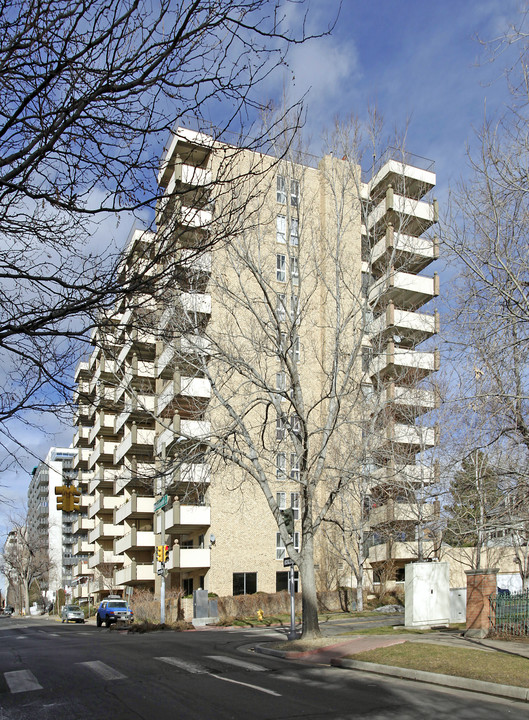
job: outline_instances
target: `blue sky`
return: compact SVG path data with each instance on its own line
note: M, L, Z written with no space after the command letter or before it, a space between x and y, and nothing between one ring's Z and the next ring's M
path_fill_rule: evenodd
M368 104L376 104L389 129L396 128L401 131L408 125L406 146L409 151L435 160L438 182L437 195L441 201L446 197L449 185L466 172L465 158L467 143L472 142L473 132L482 122L485 100L489 115L501 112L506 95L502 72L506 57L490 64L476 37L489 39L499 36L510 24L518 22L520 3L513 0L444 0L437 2L407 0L397 3L380 0L343 0L339 19L331 35L294 48L289 57L289 69L269 79L263 93L278 96L286 83L291 98L307 92L307 132L312 139L312 149L316 151L322 128L331 126L335 117L354 115L365 117ZM58 435L46 435L34 429L19 427L19 437L36 457L44 457L51 445L70 444L73 434L70 428L61 428L46 420L47 428ZM3 473L0 482L4 487L4 494L14 499L25 497L31 469L36 463L35 458L22 459L27 472L13 469ZM336 0L313 0L308 30L317 31L334 18L341 4ZM300 21L300 6L291 4L287 21L294 27Z

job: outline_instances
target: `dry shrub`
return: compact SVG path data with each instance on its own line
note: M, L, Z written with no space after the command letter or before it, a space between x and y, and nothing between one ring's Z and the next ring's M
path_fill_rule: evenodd
M151 591L135 588L130 603L133 610L136 623L144 623L158 624L160 620L160 601L159 597L155 597ZM166 594L166 620L169 625L184 620L182 601L183 594L181 590L169 590Z
M221 623L225 624L228 620L240 619L257 616L257 610L262 610L264 616L268 618L281 615L288 615L290 611L290 595L286 590L276 593L258 593L250 595L227 596L218 598L218 610ZM318 610L324 612L340 612L340 600L338 591L318 593ZM302 597L301 593L297 593L295 597L295 613L301 613Z
M184 621L176 621L178 622L164 624L147 622L134 623L127 629L132 633L144 633L156 631L167 631L182 632L195 629L192 624Z

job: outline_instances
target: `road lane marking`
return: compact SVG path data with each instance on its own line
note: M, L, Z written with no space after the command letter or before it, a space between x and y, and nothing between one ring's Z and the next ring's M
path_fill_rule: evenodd
M271 690L255 685L235 680L234 679L216 675L217 674L210 673L210 676L222 681L228 682L250 688L255 690L261 692L278 697L281 697L281 694Z
M86 662L76 663L77 665L86 666L104 679L109 680L125 679L127 677L108 665L107 665L101 661L88 661Z
M261 672L267 671L267 669L263 666L227 656L206 656L211 659L247 670Z
M209 671L204 667L198 664L191 661L185 660L175 657L156 657L153 659L161 661L192 673L201 674L205 674Z
M12 671L4 673L4 676L11 692L11 693L15 693L38 690L43 688L38 682L35 676L28 670L21 670L19 671Z

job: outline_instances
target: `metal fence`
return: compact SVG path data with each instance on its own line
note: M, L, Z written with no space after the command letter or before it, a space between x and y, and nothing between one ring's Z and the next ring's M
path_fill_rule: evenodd
M529 637L529 591L517 593L500 593L496 595L490 596L490 627L492 632L502 635Z

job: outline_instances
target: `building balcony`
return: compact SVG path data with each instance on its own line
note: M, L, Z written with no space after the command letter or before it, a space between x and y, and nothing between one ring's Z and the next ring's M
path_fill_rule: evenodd
M90 432L90 428L85 426L79 425L74 435L73 440L73 447L77 449L77 448L82 447L86 447L91 444L89 438Z
M88 459L88 467L89 469L93 468L96 463L102 463L115 464L114 459L114 452L118 446L118 442L112 442L101 438L95 445Z
M88 512L89 518L92 518L99 514L112 514L116 507L120 506L123 502L123 498L110 495L104 495L102 492L97 493L94 501L90 506Z
M93 570L88 565L88 560L81 560L77 564L73 566L72 571L74 575L79 576L93 576Z
M160 169L158 175L158 183L161 187L165 188L174 174L180 172L176 169L179 164L187 164L195 167L204 166L214 146L214 141L212 137L199 132L179 127L176 132L172 135L163 152L160 163Z
M187 334L166 345L158 359L156 365L155 377L172 377L175 367L179 361L194 357L205 356L209 353L210 343L208 339L199 335Z
M116 417L115 413L102 410L96 413L94 424L89 433L89 443L93 444L94 440L100 436L110 436L115 434L115 423Z
M175 415L171 423L171 427L167 428L160 433L156 439L155 448L157 454L161 454L164 448L166 452L171 452L176 442L192 441L196 443L203 439L209 438L211 431L211 425L209 421L200 421L180 419L179 415Z
M125 531L125 526L116 526L112 523L99 522L94 527L94 529L89 532L88 540L91 544L98 540L113 540L117 537L121 537Z
M156 574L153 563L140 564L133 561L130 565L126 566L121 569L115 571L114 578L115 585L121 585L145 583L153 583L156 578Z
M134 468L126 467L122 467L114 474L113 481L113 494L118 495L128 486L132 484L134 487L138 482L139 477L144 484L145 481L152 482L156 475L156 471L152 463L146 462L139 462L135 463L133 458L130 463Z
M371 528L381 525L390 525L394 523L411 523L416 524L420 521L423 522L431 522L435 517L435 508L433 503L423 503L420 505L415 502L398 502L394 500L389 500L383 504L372 508L369 515L369 524Z
M414 347L429 338L438 333L440 328L439 315L437 311L432 315L397 309L391 301L381 315L372 322L369 328L372 344L376 345L395 338L399 338L399 345L406 347Z
M408 385L416 383L440 369L440 354L438 350L431 352L423 352L411 349L396 347L393 342L389 342L386 347L386 351L375 357L371 362L369 370L370 377L378 384L394 378L399 384Z
M436 202L430 203L398 194L388 185L385 196L370 212L367 219L367 230L377 239L382 238L390 225L398 232L417 237L421 235L433 224L438 221L438 207Z
M168 570L187 571L202 569L208 569L211 565L211 552L209 549L197 548L181 548L176 544L169 552L169 558L166 567Z
M203 463L183 463L177 471L176 470L174 481L183 483L187 485L200 485L209 484L211 477L209 464ZM175 476L179 472L179 477Z
M152 418L155 408L155 398L153 394L135 393L131 396L126 394L123 403L123 409L115 419L115 433L120 432L124 424L129 421L143 422L148 419Z
M403 542L383 543L372 546L369 551L368 559L371 564L383 563L391 560L395 560L403 562L411 562L417 560L418 554L418 543L414 541ZM423 542L423 555L428 558L433 556L434 547L431 541Z
M72 534L75 534L79 532L91 531L94 527L94 520L90 518L77 516L72 525Z
M210 506L182 505L178 502L175 502L172 507L164 512L165 532L171 534L186 534L196 530L209 527L211 520ZM161 534L161 514L156 513L155 524L156 532Z
M80 554L93 553L96 546L92 543L90 543L86 540L78 540L76 547L75 553Z
M90 376L89 367L89 363L86 361L80 361L76 367L74 375L74 382L78 383L84 380L88 380Z
M434 463L430 465L419 463L412 465L397 465L393 462L388 465L374 469L371 473L371 487L384 486L392 488L401 488L405 490L411 487L420 487L440 482L440 469L438 463Z
M386 426L373 436L373 452L385 455L393 455L391 454L403 455L416 454L425 450L431 449L439 444L439 428L436 426L431 427L411 425L395 422L389 422Z
M116 508L114 512L114 524L122 524L125 520L129 521L135 518L148 517L154 514L154 497L143 497L133 494L129 500L121 506Z
M88 462L91 454L91 449L82 447L77 449L77 453L73 460L72 465L72 469L82 470L86 470L88 466Z
M158 397L157 402L157 414L161 415L170 405L173 415L180 403L184 403L187 408L189 400L203 403L211 398L211 386L209 380L205 378L182 377L176 372L176 378L172 380L167 384Z
M121 565L124 560L122 556L116 555L111 551L104 550L100 549L100 550L94 553L92 557L88 559L88 567L93 569L100 565L105 564L114 564Z
M176 316L180 318L183 312L186 315L196 316L197 314L206 315L211 315L211 296L206 293L196 293L182 292L175 297L173 302L165 309L160 318L159 323L159 330L162 331L170 322Z
M125 430L123 439L120 444L116 447L114 454L114 464L119 464L126 455L147 456L152 456L153 452L153 446L155 435L155 429L150 429L138 428L134 423L129 430Z
M155 545L155 539L154 532L150 531L139 531L134 528L122 537L114 541L114 552L119 555L123 553L133 551L131 550L152 549Z
M389 274L374 282L369 290L368 300L373 308L384 307L391 302L398 308L402 310L415 310L439 295L439 279L436 273L432 278L399 271L391 270Z
M388 148L378 163L378 168L368 183L369 195L378 196L383 193L385 194L390 186L399 190L402 194L413 198L420 199L435 186L436 180L432 161L394 148Z
M108 489L112 487L112 484L115 478L119 474L120 469L97 465L94 466L93 478L88 482L88 493L92 495L99 489L105 488Z
M379 409L390 410L392 414L395 418L401 417L405 420L409 421L419 415L440 407L440 395L436 390L432 390L414 387L398 386L391 382L381 390L380 395Z
M411 273L418 273L439 257L439 241L437 237L432 239L420 237L416 237L402 233L395 232L391 225L386 230L385 235L372 248L370 260L372 272L381 273L389 267Z

